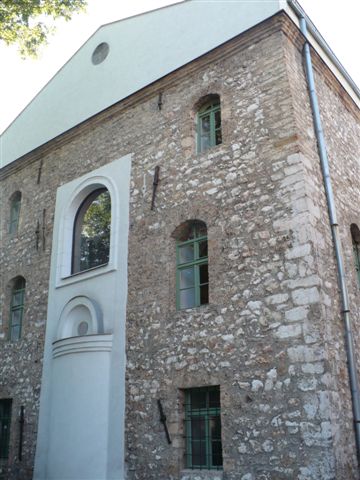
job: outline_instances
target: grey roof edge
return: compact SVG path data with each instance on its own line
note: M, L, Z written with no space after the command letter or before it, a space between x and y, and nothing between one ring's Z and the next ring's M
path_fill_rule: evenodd
M360 99L360 89L336 56L333 51L322 36L310 18L306 13L297 0L287 0L287 2L298 18L303 17L307 24L308 29L311 34L329 58L334 65L339 71L351 87L356 95Z

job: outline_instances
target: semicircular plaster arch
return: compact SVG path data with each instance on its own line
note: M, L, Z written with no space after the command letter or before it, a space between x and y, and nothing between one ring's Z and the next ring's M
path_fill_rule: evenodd
M84 324L87 325L86 335L100 334L104 333L102 309L98 303L86 296L76 296L69 301L64 307L60 315L56 336L56 340L77 336L81 336L79 333L79 328L84 331Z

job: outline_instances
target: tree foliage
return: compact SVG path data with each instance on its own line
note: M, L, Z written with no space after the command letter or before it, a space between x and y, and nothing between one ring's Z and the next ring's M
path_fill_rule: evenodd
M7 44L12 44L17 43L22 57L36 57L40 45L46 44L48 35L55 29L48 25L50 19L55 20L59 18L63 18L68 21L74 13L84 10L88 0L0 0L0 40L2 40Z
M107 263L109 259L110 239L111 217L111 199L108 191L104 191L96 197L87 210L84 216L81 230L80 249L80 270L83 270Z

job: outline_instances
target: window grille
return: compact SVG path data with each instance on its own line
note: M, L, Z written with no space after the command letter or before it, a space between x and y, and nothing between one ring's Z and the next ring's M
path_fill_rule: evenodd
M185 421L186 467L192 469L197 469L222 470L223 463L221 433L220 398L220 389L219 386L189 389L185 391Z

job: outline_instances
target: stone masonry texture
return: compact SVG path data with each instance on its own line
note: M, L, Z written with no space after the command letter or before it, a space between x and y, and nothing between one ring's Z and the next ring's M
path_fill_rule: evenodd
M126 467L128 480L281 480L340 480L359 479L341 311L331 233L301 52L304 39L285 13L281 13L146 88L3 169L1 180L1 251L0 398L13 398L9 460L0 464L7 480L31 480L35 450L53 222L56 189L64 183L131 152L132 156L128 274L126 409ZM360 133L359 111L321 60L313 53L314 65L345 259L355 337L355 350L359 351L359 295L351 245L350 223L360 224L358 209ZM184 466L184 388L220 385L224 469L219 472L189 471ZM172 234L179 225L190 219L203 220L208 227L210 303L194 309L177 311L175 298L176 242ZM195 119L200 99L210 94L220 95L223 143L201 154L195 152ZM27 280L22 339L17 342L8 342L10 281L20 274ZM19 189L23 193L18 234L8 235L9 197ZM18 459L20 405L25 407L25 419L22 462ZM157 407L157 398L162 400L172 442L168 445ZM154 167L161 167L154 211L150 210ZM161 91L163 106L158 110L158 96ZM38 243L35 236L38 223L40 230Z

